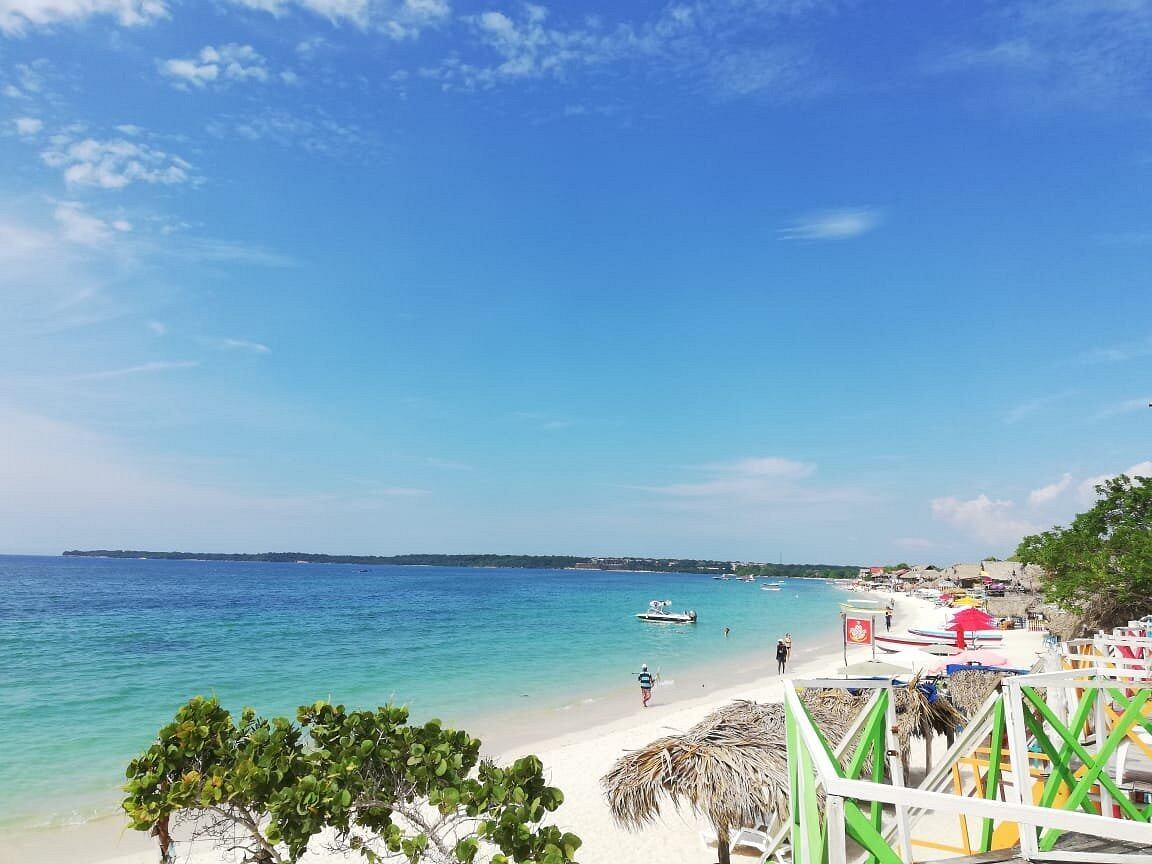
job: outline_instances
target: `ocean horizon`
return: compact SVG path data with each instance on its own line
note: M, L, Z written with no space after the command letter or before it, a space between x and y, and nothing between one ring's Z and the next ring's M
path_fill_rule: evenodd
M701 574L579 570L152 560L0 555L0 647L6 667L0 675L0 714L8 720L0 745L0 825L31 827L81 822L114 812L125 767L189 697L214 694L235 714L248 705L267 715L294 716L296 706L324 699L358 707L405 703L418 721L436 716L449 725L467 729L480 718L569 708L630 687L644 662L671 684L688 669L708 665L737 668L755 654L770 658L775 640L790 630L800 652L835 631L841 591L819 580L790 580L782 592L762 592L757 584L717 581ZM674 610L696 609L697 625L649 625L634 618L652 599L669 599Z

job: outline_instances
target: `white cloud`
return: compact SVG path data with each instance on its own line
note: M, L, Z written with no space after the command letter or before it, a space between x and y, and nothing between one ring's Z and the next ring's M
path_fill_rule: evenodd
M929 539L916 537L905 537L901 538L897 538L893 544L902 549L911 550L926 550L935 548L936 544Z
M39 133L43 127L43 121L37 118L29 117L17 117L12 121L18 135L25 137L32 137Z
M1065 472L1060 480L1036 489L1030 492L1028 500L1030 506L1035 507L1050 503L1062 495L1070 486L1073 480L1072 474Z
M1101 474L1087 478L1080 483L1077 488L1077 497L1082 505L1089 505L1097 499L1097 495L1095 487L1122 474L1132 477L1152 477L1152 461L1145 461L1135 464L1119 474Z
M438 25L449 19L451 10L447 0L231 0L234 4L266 12L278 17L294 11L305 11L327 19L334 24L349 24L364 29L377 29L398 40L416 36L424 29Z
M172 548L283 548L291 542L313 543L345 550L371 536L384 512L402 521L427 494L426 490L382 483L362 493L270 494L258 488L239 486L234 476L215 476L200 462L183 460L172 454L150 454L136 443L130 447L78 426L0 404L0 485L0 549L56 554L67 547Z
M132 141L122 138L100 140L89 137L78 140L65 133L51 137L49 148L40 153L43 161L51 167L60 169L68 186L120 189L134 182L169 185L185 183L192 180L192 166L183 159L140 141Z
M113 17L121 26L137 26L147 24L168 15L167 4L162 0L0 0L0 31L9 35L21 35L30 28L51 26L60 23L80 23L92 17L101 16Z
M795 482L809 477L817 471L814 464L781 457L754 457L727 463L715 463L701 466L710 478L697 482L679 483L653 487L650 491L673 498L705 498L728 497L749 500L777 500L795 497L797 490Z
M168 327L165 323L158 321L150 321L146 324L148 329L154 336L165 336L168 332Z
M311 118L272 109L243 115L222 115L208 123L206 129L209 134L219 139L236 139L249 142L270 142L279 146L296 148L315 153L338 153L363 156L376 149L373 140L358 127L338 121L321 109L313 110Z
M219 341L219 347L223 350L239 350L259 354L266 354L271 352L270 347L262 343L248 340L232 338L227 338Z
M781 239L811 241L849 239L863 235L879 227L883 218L878 210L867 208L844 208L813 213L799 219L790 226L779 232Z
M1146 397L1126 400L1106 406L1096 413L1095 419L1102 420L1138 412L1145 412L1152 411L1150 407L1152 400Z
M1009 425L1013 425L1022 421L1067 398L1073 394L1066 392L1026 400L1014 406L1005 413L1004 422Z
M1145 100L1152 90L1148 73L1148 35L1152 30L1152 4L1144 0L1104 0L1100 3L1077 0L1049 0L1045 2L1005 0L990 7L988 16L972 18L970 32L984 30L984 36L944 53L942 58L928 63L935 71L950 72L984 70L1000 74L1031 111L1039 106L1071 102L1096 108L1126 99ZM996 91L1009 89L1003 83Z
M90 381L109 380L135 376L143 374L152 374L176 370L195 368L201 365L196 361L152 361L136 365L106 370L101 370L68 376L66 380L71 381Z
M951 496L932 499L931 508L934 518L953 526L973 538L992 544L1012 544L1039 530L1035 525L1015 515L1015 505L1010 500L994 500L983 494L973 499L965 500Z
M61 202L56 206L53 215L63 237L70 242L92 247L104 246L111 242L117 233L125 233L132 230L131 224L123 220L107 221L86 211L83 205L77 202Z
M218 46L206 46L193 58L174 58L160 62L160 70L163 75L173 79L177 86L184 88L190 87L203 89L209 85L248 81L265 82L270 78L265 58L250 45L229 43Z
M1152 340L1140 342L1096 348L1079 355L1079 361L1086 364L1107 363L1122 363L1130 360L1143 358L1152 355Z

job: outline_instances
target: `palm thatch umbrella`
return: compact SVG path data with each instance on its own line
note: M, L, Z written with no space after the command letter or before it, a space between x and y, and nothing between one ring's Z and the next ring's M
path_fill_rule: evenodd
M931 744L936 735L944 735L951 746L956 730L964 721L965 717L943 694L936 692L934 699L929 695L931 691L920 686L920 675L916 675L906 686L895 691L895 703L897 719L895 730L901 761L906 775L908 771L911 740L914 736L925 741L925 758L927 768L931 768Z
M738 700L716 711L684 733L667 736L620 757L601 781L614 819L625 828L638 829L656 818L665 797L678 809L684 803L708 819L716 830L719 864L730 863L729 835L735 829L768 824L789 814L789 793L784 706ZM828 736L838 741L852 720L839 711L836 716L816 718Z
M949 700L962 712L965 718L970 718L981 707L988 697L992 693L1000 686L1000 682L1007 676L1003 673L984 670L958 670L948 677Z

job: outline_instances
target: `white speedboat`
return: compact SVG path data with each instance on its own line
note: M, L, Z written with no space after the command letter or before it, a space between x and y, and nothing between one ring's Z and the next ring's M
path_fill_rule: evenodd
M669 612L668 608L672 603L667 600L651 600L647 610L641 613L637 613L635 617L643 621L662 623L695 624L697 620L697 614L693 609L681 613Z
M761 585L761 591L769 591L778 592L782 591L782 587L778 585L772 584L767 584Z

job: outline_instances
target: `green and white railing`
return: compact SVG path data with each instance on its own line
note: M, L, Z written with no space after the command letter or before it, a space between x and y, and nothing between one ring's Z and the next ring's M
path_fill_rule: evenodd
M897 720L892 682L836 679L787 683L785 697L792 808L790 832L793 864L846 864L852 857L871 864L911 864L914 846L951 848L914 834L918 821L927 813L953 814L962 828L964 845L952 854L985 852L1019 843L1019 855L1026 860L1152 864L1152 855L1059 850L1058 841L1067 832L1152 847L1152 808L1124 778L1128 756L1152 753L1152 685L1141 671L1101 667L1010 677L971 719L942 761L915 789L904 785L893 732ZM820 732L797 693L797 687L850 687L874 691L849 740L834 749ZM957 766L962 761L977 766L974 783L960 784ZM969 824L979 826L975 837L970 837Z

